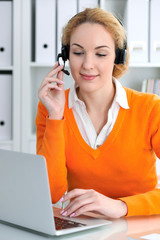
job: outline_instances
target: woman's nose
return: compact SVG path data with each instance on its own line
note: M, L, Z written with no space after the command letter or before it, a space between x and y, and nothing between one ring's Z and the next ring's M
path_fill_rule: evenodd
M94 60L92 54L87 54L84 56L83 63L83 68L86 69L92 69L94 66Z

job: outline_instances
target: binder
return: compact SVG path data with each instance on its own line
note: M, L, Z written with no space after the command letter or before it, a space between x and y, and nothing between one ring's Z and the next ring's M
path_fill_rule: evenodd
M0 66L8 66L12 65L12 2L10 1L0 1L0 29L1 33L0 38Z
M58 31L57 38L57 48L58 52L56 53L60 53L61 51L61 40L63 27L67 24L68 20L76 14L77 14L77 0L68 0L70 1L62 0L58 0L57 3L57 33Z
M127 9L127 16L126 20L127 22L127 36L128 44L130 51L130 62L133 63L147 63L148 61L148 31L149 25L148 27L149 19L149 1L143 0L128 0Z
M79 0L78 3L78 11L80 12L84 10L86 8L93 8L98 7L98 0Z
M155 81L154 79L148 79L147 90L148 93L154 93L154 89Z
M158 0L153 0L151 1L150 16L150 61L153 63L160 63L160 33L158 25L160 21L160 1Z
M12 109L11 104L12 106L11 96L11 74L0 74L0 101L1 105L0 106L0 140L11 140L11 115Z
M101 0L100 3L101 8L105 10L113 13L114 15L115 16L120 20L124 22L123 20L124 20L125 11L126 7L126 0L120 0L122 1L116 0Z
M36 45L35 52L35 61L38 63L54 63L56 58L56 50L55 52L56 46L56 0L36 0L35 7L36 10L35 15L36 26L34 27L36 28L35 35L36 42L35 45Z
M143 93L147 92L147 87L148 81L149 80L145 79L142 81L141 92L145 92Z

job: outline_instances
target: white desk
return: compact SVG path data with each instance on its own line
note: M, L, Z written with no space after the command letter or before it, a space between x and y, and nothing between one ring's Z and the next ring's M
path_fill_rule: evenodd
M49 237L40 235L20 229L13 227L0 223L0 240L40 240L55 239L59 240L63 239L76 240L84 239L82 240L122 240L139 239L143 240L140 236L150 235L148 234L155 233L160 234L160 215L156 215L158 216L140 217L131 217L120 219L114 220L112 225L108 226L99 228L85 231L80 233L72 234L67 235L62 237Z

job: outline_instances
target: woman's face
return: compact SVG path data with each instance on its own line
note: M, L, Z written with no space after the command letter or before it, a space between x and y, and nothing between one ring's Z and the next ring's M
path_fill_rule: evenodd
M70 67L72 75L75 81L78 85L80 89L86 92L92 92L102 88L109 88L112 84L112 74L114 66L115 54L115 46L114 41L110 33L100 24L85 23L80 25L72 32L70 42Z

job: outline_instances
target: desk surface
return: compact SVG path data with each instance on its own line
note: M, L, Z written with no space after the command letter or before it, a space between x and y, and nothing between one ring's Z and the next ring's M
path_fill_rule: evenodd
M131 217L113 220L112 224L107 226L81 232L82 233L77 233L71 234L61 237L48 237L40 235L20 229L1 223L0 224L0 239L7 240L36 240L55 239L59 240L63 239L76 240L84 239L83 240L119 240L146 239L151 239L150 240L154 239L159 240L160 238L160 215L154 215L156 216L140 217ZM147 237L143 237L147 235Z

